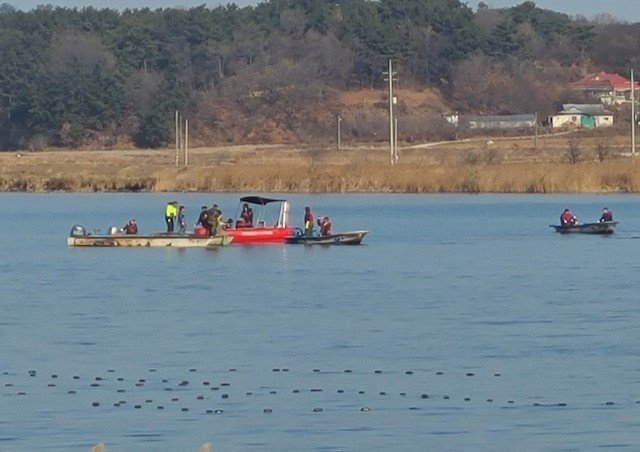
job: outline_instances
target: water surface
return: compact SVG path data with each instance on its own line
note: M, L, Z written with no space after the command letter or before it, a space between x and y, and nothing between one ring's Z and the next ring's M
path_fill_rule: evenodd
M304 205L332 217L335 230L370 229L362 247L232 246L219 249L71 249L64 240L73 224L104 230L135 216L143 232L162 230L164 203L174 197L184 204L193 223L202 204L219 203L226 216L237 212L237 194L0 194L5 214L0 220L0 279L2 290L0 441L1 450L86 450L100 440L112 451L194 450L207 441L217 450L466 450L638 448L640 310L638 303L640 204L635 196L361 195L290 196L294 223L301 224ZM583 221L595 220L606 204L621 223L612 237L560 236L548 227L568 205Z

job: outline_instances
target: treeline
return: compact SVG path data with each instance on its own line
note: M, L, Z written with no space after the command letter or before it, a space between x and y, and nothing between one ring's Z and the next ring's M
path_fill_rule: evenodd
M530 1L508 9L491 9L482 3L475 12L459 0L272 0L244 9L231 4L215 8L110 10L40 7L24 13L5 3L0 8L0 149L60 147L111 147L132 143L141 147L159 147L172 142L174 110L190 119L191 139L201 143L294 141L331 137L339 92L362 88L383 88L387 58L394 58L402 87L437 87L452 108L462 112L491 113L550 112L556 103L569 100L568 81L597 68L623 73L640 62L640 24L619 23L605 16L589 21L542 9Z

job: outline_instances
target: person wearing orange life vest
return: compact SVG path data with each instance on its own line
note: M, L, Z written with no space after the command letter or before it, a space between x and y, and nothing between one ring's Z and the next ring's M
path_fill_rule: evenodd
M331 230L332 224L329 218L330 217L325 216L321 218L318 218L318 224L320 228L320 235L323 236L331 235Z
M560 222L561 226L566 227L577 225L578 221L574 214L567 208L566 207L560 217Z
M310 208L311 207L305 207L304 223L305 235L305 236L310 237L313 235L314 221L314 217L313 213Z

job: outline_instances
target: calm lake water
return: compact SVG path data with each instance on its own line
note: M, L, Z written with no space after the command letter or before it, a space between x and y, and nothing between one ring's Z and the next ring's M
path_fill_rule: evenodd
M636 450L640 447L640 304L638 295L640 199L636 196L291 195L292 219L300 226L305 205L332 217L335 230L369 229L370 233L361 247L233 246L217 249L71 249L65 241L73 223L104 230L135 216L143 232L162 231L164 203L174 198L186 205L192 224L202 204L218 203L226 215L236 215L238 194L0 194L4 215L0 219L2 311L0 334L0 450L87 451L95 442L106 442L109 451L196 451L201 443L211 442L216 451L253 450L582 450L603 447ZM582 221L596 220L605 205L612 209L619 226L614 236L561 236L548 227L568 205Z

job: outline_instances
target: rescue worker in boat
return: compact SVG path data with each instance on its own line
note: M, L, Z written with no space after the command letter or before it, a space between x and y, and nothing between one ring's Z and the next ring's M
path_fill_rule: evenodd
M221 211L217 204L214 204L212 208L208 210L209 216L209 223L211 227L211 231L210 235L217 235L223 222L222 212Z
M201 209L198 219L196 223L196 226L200 225L202 227L206 230L207 236L211 236L211 225L209 222L209 214L207 206L202 206Z
M305 236L310 237L313 235L314 221L314 217L313 213L310 208L311 207L305 207L304 224L304 232Z
M167 203L165 211L165 219L167 226L167 233L172 233L174 230L174 226L178 211L178 201L172 201Z
M239 221L238 222L237 227L242 228L253 227L253 212L247 203L244 203L243 206Z
M123 228L123 232L128 235L134 235L138 233L138 227L135 219L130 219L127 223Z
M180 204L177 215L178 232L181 234L185 234L186 228L186 211L185 206L181 205Z
M329 217L325 216L323 217L318 219L317 221L320 228L320 235L322 236L326 236L331 235L331 229L332 225Z
M613 213L606 207L604 207L602 213L601 218L600 216L599 222L609 222L613 221Z
M578 221L574 214L567 208L566 207L560 217L560 222L561 226L566 227L573 226L579 223L578 222Z

